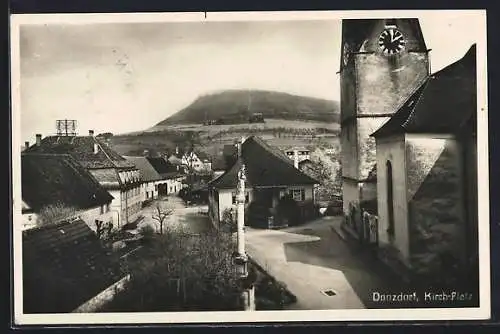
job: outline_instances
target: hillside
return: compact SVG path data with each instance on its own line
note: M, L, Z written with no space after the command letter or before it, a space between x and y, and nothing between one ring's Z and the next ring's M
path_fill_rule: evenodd
M253 113L261 113L266 118L282 119L286 120L307 121L330 122L338 123L340 115L340 107L338 101L333 101L301 96L278 92L254 90L228 90L222 92L201 96L188 106L156 125L161 126L188 124L201 124L207 121L212 121L223 120L224 124L246 123L249 117Z

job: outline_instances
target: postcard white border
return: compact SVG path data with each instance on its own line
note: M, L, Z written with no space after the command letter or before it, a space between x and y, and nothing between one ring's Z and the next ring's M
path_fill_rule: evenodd
M13 202L14 222L21 221L20 133L21 126L19 36L19 26L25 24L72 24L152 22L248 21L285 20L333 20L363 18L409 17L424 17L429 15L448 14L462 16L481 17L484 26L472 27L481 30L482 39L477 41L477 53L478 153L479 231L480 285L480 307L476 308L393 309L328 310L309 311L199 312L139 313L54 314L23 314L22 305L22 273L21 224L13 223L14 273L14 319L16 325L46 325L111 324L226 323L291 322L383 321L470 320L482 320L489 319L491 310L490 289L489 191L487 89L486 38L486 10L415 10L397 11L378 10L374 11L307 11L285 12L257 12L137 13L89 14L21 14L11 15L11 59L12 109L12 150Z

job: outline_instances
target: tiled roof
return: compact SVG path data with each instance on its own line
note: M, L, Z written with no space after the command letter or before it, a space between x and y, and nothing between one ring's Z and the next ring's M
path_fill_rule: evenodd
M118 187L122 184L118 175L117 169L113 168L104 168L102 169L88 169L88 170L96 179L102 186L107 187Z
M66 222L24 231L22 244L23 250L23 287L24 303L23 308L25 313L43 313L70 312L119 280L124 276L117 259L104 248L94 232L81 219L74 222Z
M226 161L224 157L225 156L218 156L212 163L212 170L217 171L227 170L226 169Z
M104 142L92 136L49 136L42 139L39 146L34 144L23 152L38 153L70 154L80 163L87 168L134 168L133 164L129 162L112 149ZM98 144L98 152L94 154L94 144Z
M311 184L317 184L318 182L294 167L289 158L284 154L278 150L270 146L258 137L252 136L245 141L242 146L242 157L225 173L210 183L211 186L217 188L232 188L236 187L238 180L238 172L241 166L243 161L246 168L247 185L255 187L266 187L296 185Z
M456 133L476 116L477 109L476 100L476 47L474 44L463 58L430 76L410 97L394 115L391 119L371 135L377 137L386 136L401 133L445 133L449 134Z
M25 203L36 212L37 212L45 206L58 203L79 209L85 209L103 205L112 201L113 197L105 190L93 176L74 159L69 155L35 154L23 154L21 159L22 175L22 196Z
M206 153L202 151L196 151L194 152L200 160L204 161L208 161L210 160L210 156Z
M157 171L150 162L149 159L156 159L156 158L138 157L126 157L126 159L130 161L140 170L142 178L142 180L148 182L161 180L162 176ZM165 161L163 158L157 158L158 159Z
M229 156L236 155L237 153L237 147L233 144L225 144L223 148L223 156Z
M180 175L182 173L177 169L177 165L174 164L168 161L163 158L152 157L148 157L145 159L147 159L149 163L159 175L163 178L170 178L175 177Z

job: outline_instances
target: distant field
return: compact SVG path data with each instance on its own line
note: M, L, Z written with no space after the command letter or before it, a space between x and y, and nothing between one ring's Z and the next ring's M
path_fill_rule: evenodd
M295 121L276 119L267 119L266 123L254 124L213 125L205 126L198 124L184 124L156 126L145 131L118 135L114 136L111 140L112 146L120 153L124 155L136 155L146 150L152 150L160 152L171 150L177 145L183 145L181 138L183 134L189 131L199 132L201 143L200 149L212 155L220 155L224 145L233 143L243 136L257 135L271 145L281 148L292 146L304 146L312 149L319 146L324 147L335 147L338 143L338 135L340 128L338 123L329 123L314 121Z
M158 125L144 131L145 132L150 132L170 130L185 131L200 131L210 133L216 133L221 131L251 129L270 129L282 127L297 129L310 129L325 128L331 130L340 130L340 124L332 122L332 123L319 122L315 121L296 121L277 119L266 119L265 123L255 123L251 124L247 123L242 124L214 125L205 126L201 124L190 124L168 125Z

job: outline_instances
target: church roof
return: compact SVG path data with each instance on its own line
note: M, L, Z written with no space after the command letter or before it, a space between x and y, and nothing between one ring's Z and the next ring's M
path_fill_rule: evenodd
M444 133L449 134L456 133L475 117L477 108L476 99L476 45L474 44L468 51L463 58L428 77L421 86L417 88L392 117L380 128L370 136L380 137L403 133Z
M251 187L272 187L294 185L313 184L317 184L318 182L293 166L289 158L279 150L270 146L261 139L255 136L250 136L242 145L242 155L230 169L225 173L211 182L210 186L220 189L236 188L238 180L238 172L243 162L246 168L247 185Z

